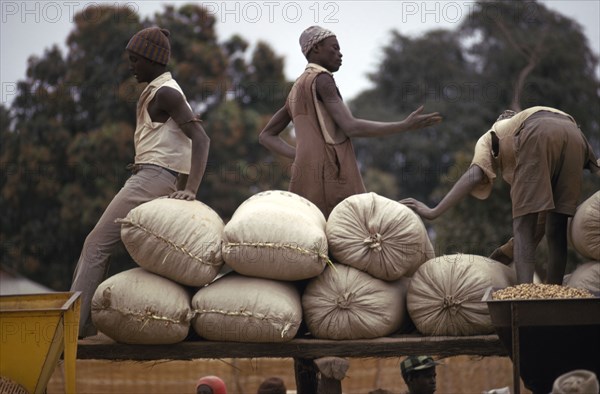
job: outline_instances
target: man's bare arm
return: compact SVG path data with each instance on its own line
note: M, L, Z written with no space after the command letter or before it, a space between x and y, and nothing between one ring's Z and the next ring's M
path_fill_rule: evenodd
M413 210L423 218L431 220L435 219L460 202L473 190L478 186L488 181L482 169L476 165L472 165L459 179L452 188L440 202L436 207L432 208L421 202L412 198L403 199L400 202Z
M289 158L294 159L296 151L294 147L289 144L280 137L281 132L283 131L292 120L288 113L286 107L279 109L261 132L259 136L259 142L271 151L278 154Z
M177 90L170 88L161 88L156 95L157 105L159 109L165 111L180 127L183 132L192 142L192 151L191 168L184 188L175 192L170 195L171 198L190 200L194 200L205 172L210 144L210 139L201 124L197 119L187 104L183 96Z
M323 73L318 76L316 80L317 91L329 114L344 133L349 137L376 137L396 134L402 132L431 126L441 122L442 117L437 113L422 114L423 110L423 106L420 107L403 120L395 122L383 122L373 121L355 118L348 107L344 103L339 96L333 79L330 75Z

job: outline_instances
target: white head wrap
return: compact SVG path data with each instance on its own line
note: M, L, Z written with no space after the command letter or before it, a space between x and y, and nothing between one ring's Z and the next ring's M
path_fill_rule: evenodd
M323 40L329 37L335 36L335 34L329 30L323 28L319 26L311 26L302 32L299 41L303 55L306 57L312 48L317 44Z

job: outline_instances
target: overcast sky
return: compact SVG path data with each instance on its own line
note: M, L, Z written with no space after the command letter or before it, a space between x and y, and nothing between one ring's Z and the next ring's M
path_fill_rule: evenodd
M237 32L253 45L259 40L269 43L276 53L285 58L285 72L288 79L293 80L303 71L305 62L298 45L298 36L307 27L316 23L337 33L344 56L344 65L336 74L336 80L345 99L351 99L362 90L370 86L367 73L373 72L381 57L381 48L388 43L393 29L410 36L417 36L436 28L455 28L475 5L474 1L435 1L431 0L409 1L359 1L355 0L335 1L266 1L214 1L202 2L216 18L218 39L222 42ZM1 0L0 60L1 102L9 105L14 98L17 81L25 77L28 56L42 56L45 50L57 43L66 55L65 40L72 28L73 15L84 11L91 19L98 4L110 4L134 10L143 17L150 16L164 8L164 3L182 5L192 1L48 1L20 1ZM595 55L600 54L600 0L542 0L543 4L579 22ZM532 7L523 12L535 12Z

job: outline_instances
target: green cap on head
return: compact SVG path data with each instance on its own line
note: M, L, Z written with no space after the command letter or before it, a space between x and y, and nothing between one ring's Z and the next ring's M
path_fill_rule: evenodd
M405 377L409 373L434 367L440 363L435 361L429 356L409 356L401 362L400 366L402 375Z

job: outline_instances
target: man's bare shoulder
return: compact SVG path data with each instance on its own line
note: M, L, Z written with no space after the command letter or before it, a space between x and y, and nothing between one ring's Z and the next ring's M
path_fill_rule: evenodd
M161 86L157 91L155 95L159 100L175 100L179 101L180 100L184 100L184 98L182 94L176 89L172 87L168 86Z
M329 99L329 100L333 99L338 100L340 99L340 94L334 79L329 73L323 72L316 77L316 89L320 97L324 100Z
M156 102L159 108L164 110L168 110L170 108L174 108L181 105L185 105L186 102L184 97L179 91L174 88L167 86L163 86L158 89L155 95Z

